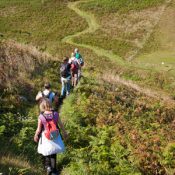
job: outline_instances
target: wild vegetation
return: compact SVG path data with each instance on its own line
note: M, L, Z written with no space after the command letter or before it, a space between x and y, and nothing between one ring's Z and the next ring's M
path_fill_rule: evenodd
M6 0L2 0L0 4L0 16L1 20L0 25L0 35L1 33L0 39L7 39L9 38L27 44L29 43L38 48L38 50L50 52L54 55L57 54L60 58L66 54L71 53L67 52L68 46L63 43L60 44L61 39L65 37L66 35L75 33L75 32L83 30L86 26L84 20L71 11L67 9L67 1L65 0L64 1L60 0L55 1L51 0L32 0L30 1L16 0L8 2Z
M34 99L37 91L42 89L43 83L50 80L54 91L61 91L59 68L62 56L69 55L74 47L79 43L81 53L85 60L85 66L83 70L83 76L78 86L64 102L62 106L60 115L64 122L70 137L66 143L67 149L65 153L58 155L58 167L62 175L90 174L95 175L137 175L141 174L154 175L173 175L175 171L174 162L175 140L174 136L175 118L175 104L173 98L175 98L175 79L174 75L162 67L155 69L137 62L131 63L127 61L128 56L132 55L136 50L140 49L138 58L150 50L147 43L155 44L156 29L150 36L145 45L141 46L147 33L154 28L165 1L161 0L149 0L133 2L125 0L114 1L108 0L83 2L78 6L83 10L93 13L99 23L100 27L96 32L74 37L72 45L64 42L64 38L86 29L88 23L73 11L66 7L70 1L38 0L27 1L17 0L10 1L2 0L0 4L0 35L1 39L0 46L0 92L0 137L0 173L18 175L44 174L39 156L37 152L37 145L32 141L37 122L38 108ZM91 48L96 46L106 50L114 56L110 59L105 55L97 55ZM122 34L122 29L134 24L136 26L135 30L126 31ZM115 55L120 56L124 64L118 64L115 59ZM143 31L145 21L151 25ZM125 26L117 25L118 20L121 25L123 19ZM92 46L88 48L83 46Z
M125 13L132 10L141 10L150 7L157 6L166 1L164 0L155 0L137 1L133 1L125 0L121 1L105 0L94 0L87 3L85 3L81 5L84 9L85 10L89 10L93 11L98 14L111 13L117 12L119 11L121 13Z
M33 141L33 137L36 125L36 117L38 114L38 110L37 105L34 100L34 98L37 92L43 85L44 81L51 79L55 82L52 89L56 89L60 87L58 76L55 71L53 75L53 70L57 70L59 63L54 61L54 58L47 54L42 53L38 51L33 47L9 41L7 42L0 42L0 51L1 65L0 69L1 77L1 91L0 102L1 106L0 111L1 116L0 119L1 126L0 127L0 137L3 142L0 142L1 149L0 152L1 156L0 161L0 171L11 174L42 174L42 169L37 172L34 167L40 162L36 153L36 146ZM50 66L53 69L49 69Z

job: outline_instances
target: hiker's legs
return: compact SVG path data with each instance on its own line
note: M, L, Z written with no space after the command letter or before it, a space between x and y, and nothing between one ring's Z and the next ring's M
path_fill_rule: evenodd
M66 95L69 95L70 93L70 89L71 81L71 77L67 77L66 88Z
M45 168L52 166L51 165L50 156L44 156L45 162Z
M70 93L70 84L71 86L70 80L68 80L67 85L67 95L71 94Z
M78 82L78 74L74 74L74 86L76 86Z
M61 91L61 96L65 96L66 88L65 78L61 77L62 88Z
M71 81L72 87L74 87L74 74L72 72L72 76Z
M81 76L81 65L78 70L78 80L80 80Z
M47 175L51 175L52 170L51 165L51 161L50 156L45 156L45 166L47 173Z
M57 173L56 162L56 154L52 154L54 155L50 155L51 166L52 170L53 173Z
M77 81L78 71L77 71L73 73L72 74L72 86L75 87L77 85Z
M47 171L47 174L49 175L53 173L57 174L55 173L57 173L56 162L56 154L54 154L52 155L44 156L45 163L45 167Z

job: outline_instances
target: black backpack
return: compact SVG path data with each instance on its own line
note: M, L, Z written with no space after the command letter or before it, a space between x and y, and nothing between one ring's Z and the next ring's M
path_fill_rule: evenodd
M66 78L68 74L68 71L67 64L62 64L60 68L60 73L62 77Z

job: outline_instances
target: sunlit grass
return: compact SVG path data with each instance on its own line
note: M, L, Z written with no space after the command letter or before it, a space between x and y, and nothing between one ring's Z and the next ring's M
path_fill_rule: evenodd
M12 174L27 174L25 175L33 174L40 175L42 174L42 170L41 168L39 173L38 168L36 170L36 167L32 166L27 159L21 156L16 156L9 154L4 156L2 155L0 158L0 173L3 172L3 173Z
M67 35L75 33L75 32L83 30L86 26L86 22L72 11L68 10L66 1L51 1L53 0L43 1L40 0L24 1L17 0L13 1L6 1L4 0L0 2L0 27L1 39L7 39L9 38L14 39L20 42L29 43L33 45L38 47L42 50L46 50L55 54L63 49L65 52L65 46L61 43L61 39ZM9 13L10 8L12 12Z
M90 2L82 4L81 7L85 10L90 10L96 12L98 14L112 13L114 12L125 13L131 10L141 10L150 7L154 6L159 5L164 2L166 1L164 0L140 0L136 1L126 0L116 0L118 1L112 0L94 0Z

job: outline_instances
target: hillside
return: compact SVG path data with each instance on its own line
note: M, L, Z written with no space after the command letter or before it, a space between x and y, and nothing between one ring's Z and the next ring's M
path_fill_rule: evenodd
M113 1L109 0L64 1L58 0L33 0L29 1L15 0L11 1L1 0L0 5L0 92L0 100L1 104L0 111L0 159L0 173L19 175L44 174L40 158L37 153L37 146L32 139L37 125L38 107L34 99L37 91L41 90L45 81L50 81L54 91L60 92L61 87L59 71L59 67L63 56L71 54L73 48L78 47L85 60L85 65L83 69L83 77L78 85L64 101L60 111L60 115L70 136L66 143L66 153L58 155L57 165L61 175L142 175L173 175L175 171L174 163L175 139L174 135L175 121L175 58L173 45L175 40L173 35L175 1L157 0L132 1L126 0Z

